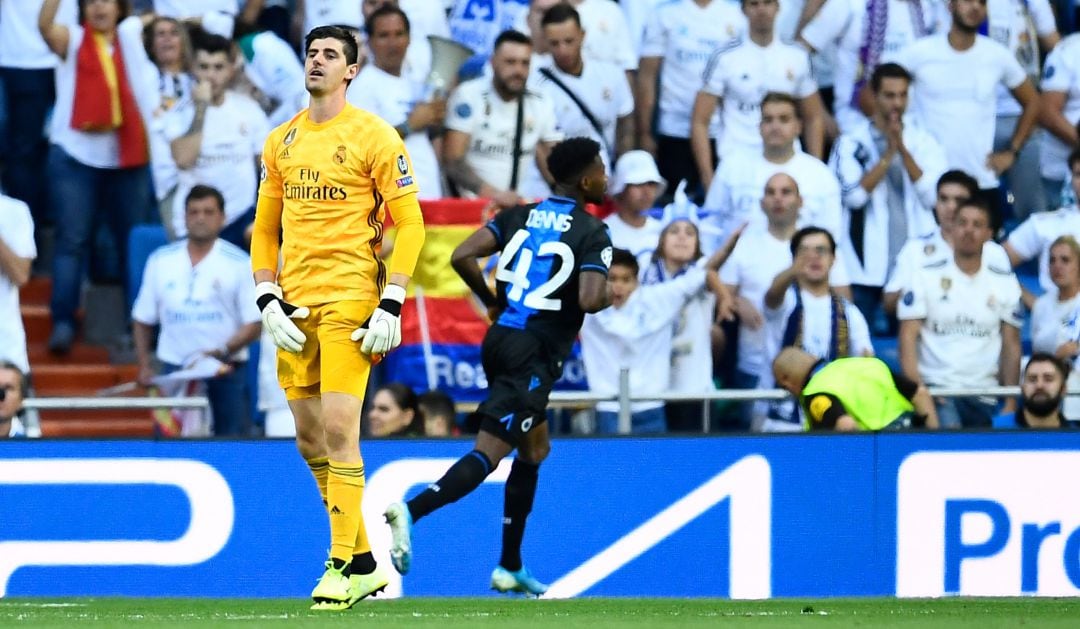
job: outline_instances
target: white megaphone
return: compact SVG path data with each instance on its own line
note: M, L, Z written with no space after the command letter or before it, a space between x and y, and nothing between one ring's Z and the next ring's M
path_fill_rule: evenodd
M431 69L428 75L426 82L432 92L434 98L442 98L446 97L461 67L474 53L470 48L454 40L430 34L427 38L431 47Z

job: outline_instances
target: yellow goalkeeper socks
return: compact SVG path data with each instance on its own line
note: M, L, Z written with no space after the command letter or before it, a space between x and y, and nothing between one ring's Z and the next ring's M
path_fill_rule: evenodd
M358 530L362 526L361 503L364 486L364 467L362 462L351 463L328 461L327 495L330 519L331 541L331 558L350 562L360 534ZM364 536L366 542L366 530Z
M314 477L324 506L327 506L327 490L329 466L328 457L315 457L317 458L307 459L306 461Z

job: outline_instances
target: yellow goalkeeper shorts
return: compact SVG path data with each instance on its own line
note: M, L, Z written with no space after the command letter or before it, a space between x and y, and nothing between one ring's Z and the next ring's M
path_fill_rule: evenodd
M347 393L363 400L372 364L371 358L360 351L360 343L351 340L350 335L368 319L378 304L377 300L339 301L311 307L307 319L293 320L307 338L300 353L295 354L279 349L277 355L277 369L279 382L285 392L287 399L302 399L328 392Z

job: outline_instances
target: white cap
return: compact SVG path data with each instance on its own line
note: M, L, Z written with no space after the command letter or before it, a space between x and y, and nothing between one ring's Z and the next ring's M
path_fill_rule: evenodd
M657 183L659 187L658 194L662 194L667 186L667 181L660 175L656 163L651 154L643 150L633 150L625 153L617 160L614 171L612 183L610 187L610 194L616 195L623 191L627 185L650 183Z

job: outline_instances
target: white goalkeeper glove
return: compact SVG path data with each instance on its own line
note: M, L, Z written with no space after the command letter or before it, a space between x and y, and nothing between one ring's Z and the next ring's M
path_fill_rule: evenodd
M397 347L401 342L401 322L400 318L401 310L406 294L405 288L394 284L388 284L385 288L378 306L366 322L351 334L351 340L356 341L362 341L361 351L370 355L382 355Z
M265 281L257 284L256 288L257 304L261 312L264 327L270 334L273 341L278 348L293 353L299 353L302 349L306 336L291 319L304 319L311 313L307 307L297 307L284 301L280 287L273 282Z

